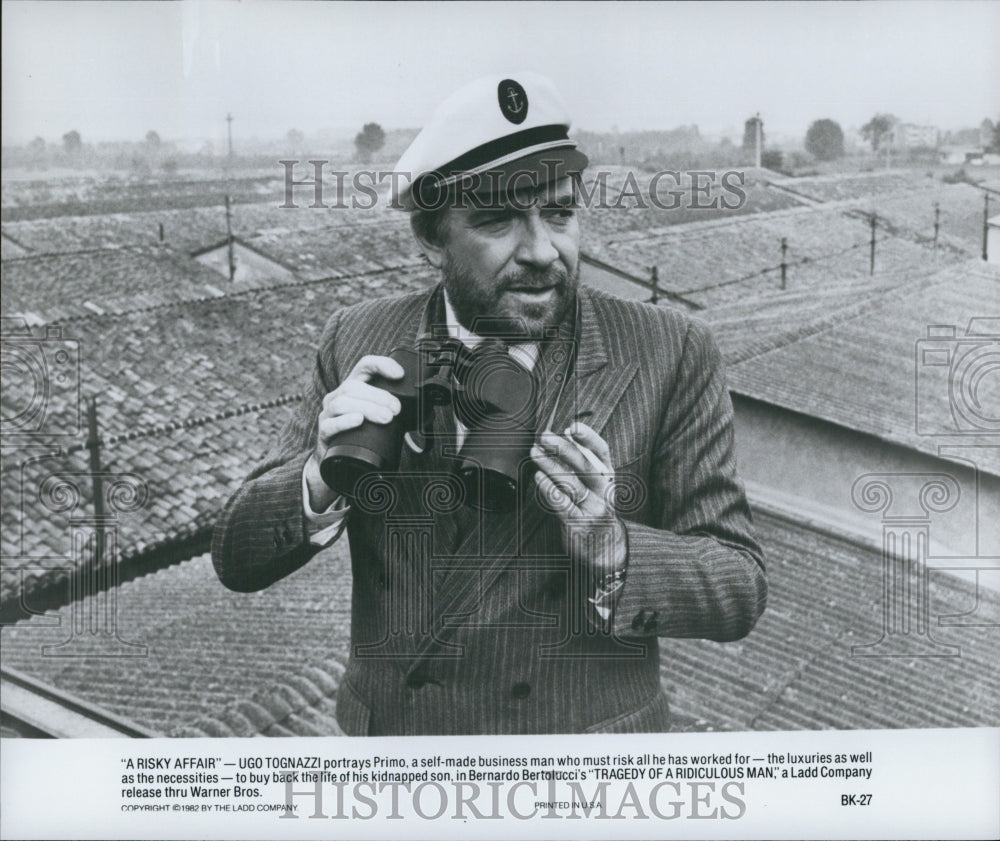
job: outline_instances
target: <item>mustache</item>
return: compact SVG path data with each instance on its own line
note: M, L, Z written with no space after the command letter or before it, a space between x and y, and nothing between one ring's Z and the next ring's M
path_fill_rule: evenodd
M518 289L539 289L565 285L568 280L568 272L562 264L555 263L543 269L524 268L516 272L503 276L499 285L501 290Z

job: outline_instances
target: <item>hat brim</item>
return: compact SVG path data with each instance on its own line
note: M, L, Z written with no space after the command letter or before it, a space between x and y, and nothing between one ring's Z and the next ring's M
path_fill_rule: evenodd
M480 204L491 199L495 202L538 191L542 187L583 172L589 163L588 157L573 146L541 150L502 164L490 164L474 172L428 173L417 179L402 198L404 208L410 210L436 210L449 206L469 206L474 202Z

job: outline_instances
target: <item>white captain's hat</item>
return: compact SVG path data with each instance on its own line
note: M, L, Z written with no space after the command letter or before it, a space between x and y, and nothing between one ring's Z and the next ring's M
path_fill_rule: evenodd
M479 196L536 187L581 171L587 166L588 160L568 134L571 123L566 107L551 81L540 74L527 72L485 77L468 84L442 103L396 164L393 182L395 204L405 210L434 209L445 205L448 197L467 191Z

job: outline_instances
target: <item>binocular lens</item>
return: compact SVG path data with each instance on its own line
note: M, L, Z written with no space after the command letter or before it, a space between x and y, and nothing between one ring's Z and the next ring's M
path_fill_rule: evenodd
M332 489L345 497L352 498L356 495L356 488L359 481L369 474L382 472L387 466L387 460L371 449L350 444L340 444L330 447L325 453L320 465L320 473L325 483Z

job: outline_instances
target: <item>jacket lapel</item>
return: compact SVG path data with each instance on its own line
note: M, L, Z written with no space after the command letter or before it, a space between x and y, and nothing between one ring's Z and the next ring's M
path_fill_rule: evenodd
M522 503L516 516L486 516L476 511L475 526L458 532L453 556L441 560L446 573L436 578L432 585L435 633L418 643L417 656L426 655L435 644L442 645L461 623L461 618L476 612L484 594L494 585L501 574L518 559L528 561L533 554L530 550L535 535L546 521L554 522L554 516L536 504L533 492L521 496ZM545 380L541 418L543 427L552 416L551 429L560 434L573 420L579 420L601 433L639 369L637 360L614 361L610 346L616 326L597 318L594 303L586 289L580 289L577 338L573 338L571 328L561 337L564 342L577 342L573 371L561 394L556 377L565 372L565 363L559 364L557 346L549 347L549 356L543 359ZM476 615L477 623L488 623L491 617Z

